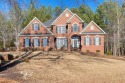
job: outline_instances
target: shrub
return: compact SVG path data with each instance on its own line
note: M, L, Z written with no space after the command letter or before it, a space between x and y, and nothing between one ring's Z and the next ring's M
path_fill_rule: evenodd
M111 50L107 51L106 55L107 54L108 55L112 55L112 51Z
M100 50L96 50L96 53L100 53Z

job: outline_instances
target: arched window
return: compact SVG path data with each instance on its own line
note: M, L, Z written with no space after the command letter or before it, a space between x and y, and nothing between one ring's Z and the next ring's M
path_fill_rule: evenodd
M95 36L94 41L94 43L96 46L101 45L101 37L97 36Z
M72 32L78 32L79 30L79 26L75 23L72 28Z
M25 47L29 47L30 45L30 40L31 39L27 38L25 40Z

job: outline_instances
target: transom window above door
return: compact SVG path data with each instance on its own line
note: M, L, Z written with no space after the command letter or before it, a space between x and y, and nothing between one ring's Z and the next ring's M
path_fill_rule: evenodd
M66 26L57 26L57 33L60 34L65 34L66 32Z
M72 32L78 32L79 30L79 26L75 23L72 27Z
M39 29L39 24L38 23L34 23L33 25L33 29L34 31L38 31Z

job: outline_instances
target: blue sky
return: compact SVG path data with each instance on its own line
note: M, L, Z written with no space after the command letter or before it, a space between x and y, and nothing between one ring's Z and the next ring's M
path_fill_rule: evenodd
M75 7L77 7L82 3L84 3L90 7L91 9L92 7L92 9L95 13L97 6L98 8L98 5L103 3L105 1L103 0L84 0L85 1L83 2L83 0L43 0L39 0L39 2L35 4L39 7L42 5L46 5L45 6L51 5L53 8L57 6L61 6L70 8ZM28 1L30 0L25 0L25 3L27 4L22 4L24 0L20 0L20 2L21 6L26 5L24 6L28 6L30 2ZM5 3L0 3L0 11L1 9L4 13L5 9ZM77 2L78 1L80 2Z

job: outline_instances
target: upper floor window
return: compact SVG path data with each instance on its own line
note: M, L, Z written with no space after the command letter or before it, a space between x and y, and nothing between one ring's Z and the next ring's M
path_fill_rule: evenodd
M91 45L91 38L89 37L85 37L84 40L84 45L88 46Z
M43 38L43 46L48 46L49 44L48 38Z
M72 28L72 32L78 32L79 30L79 26L75 23Z
M64 26L57 26L57 32L58 34L62 34L66 33L66 27Z
M34 23L33 25L33 29L34 31L38 31L39 29L39 24L38 23Z
M96 46L101 45L101 37L96 36L94 39L94 43Z

